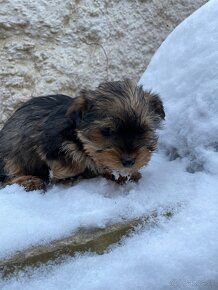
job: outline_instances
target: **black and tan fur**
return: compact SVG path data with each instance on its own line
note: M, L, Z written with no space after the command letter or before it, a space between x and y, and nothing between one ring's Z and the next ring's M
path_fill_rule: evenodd
M64 95L53 95L34 98L28 101L15 112L0 132L0 180L6 184L18 183L26 188L26 190L44 189L50 181L50 170L52 174L52 181L61 182L77 176L94 176L101 175L114 180L113 170L120 172L119 182L125 180L121 173L131 174L134 181L140 178L138 170L149 162L152 152L156 149L157 139L155 132L165 115L162 103L158 96L149 92L144 92L142 88L138 87L129 80L103 83L95 91L87 90L82 91L79 96L73 99Z

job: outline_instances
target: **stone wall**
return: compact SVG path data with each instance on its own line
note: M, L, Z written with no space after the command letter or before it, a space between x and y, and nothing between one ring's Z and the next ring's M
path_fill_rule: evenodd
M145 69L152 55L172 29L195 10L207 1L203 0L116 0L45 0L0 0L0 87L1 91L0 98L0 126L21 102L31 97L44 94L63 93L73 96L83 87L93 87L103 81L120 79L127 77L138 80Z

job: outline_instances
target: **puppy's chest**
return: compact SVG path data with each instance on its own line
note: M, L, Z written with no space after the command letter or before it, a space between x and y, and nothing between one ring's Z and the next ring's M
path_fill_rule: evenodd
M90 170L94 173L98 175L99 174L103 174L105 171L105 169L97 165L84 151L79 148L78 147L75 143L67 141L62 144L61 151L65 153L66 158L70 161L73 167L75 167L80 168L80 172L82 172L86 170L86 169Z

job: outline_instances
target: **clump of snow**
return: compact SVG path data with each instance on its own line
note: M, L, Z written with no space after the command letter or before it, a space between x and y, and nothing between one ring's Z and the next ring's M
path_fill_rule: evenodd
M188 18L171 33L163 43L154 56L139 83L146 89L151 89L160 94L165 106L166 114L166 123L164 131L160 133L161 135L160 142L168 151L181 156L186 156L194 162L188 166L190 170L194 171L203 167L212 172L218 172L218 67L218 6L216 0L210 0L203 8L196 11L192 16Z
M130 180L131 176L132 175L128 172L122 171L113 170L112 173L116 181L117 179L118 181L119 177L124 177L126 178L126 182L128 182Z

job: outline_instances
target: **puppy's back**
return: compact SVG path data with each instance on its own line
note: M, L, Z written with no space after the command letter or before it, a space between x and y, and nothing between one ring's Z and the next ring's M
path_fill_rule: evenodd
M43 96L31 99L18 108L14 113L8 120L3 127L0 133L0 140L5 137L10 135L5 133L7 132L12 133L12 131L16 131L17 128L24 130L29 128L37 123L41 121L45 118L55 116L55 114L60 113L65 114L69 104L74 100L70 97L65 95L50 95L48 96ZM1 144L0 142L0 152L1 150ZM21 132L17 132L18 135Z
M73 100L71 97L63 95L51 95L47 96L43 96L31 99L18 108L12 116L8 120L0 132L0 181L4 181L6 177L5 166L7 160L14 160L14 164L22 164L24 168L29 170L31 166L35 168L34 163L39 162L39 161L36 155L36 149L40 147L40 143L42 140L42 135L46 136L49 134L58 131L58 126L63 126L63 122L67 123L65 116L67 109ZM48 134L46 132L45 127L48 126L47 130ZM40 167L44 167L42 163Z

